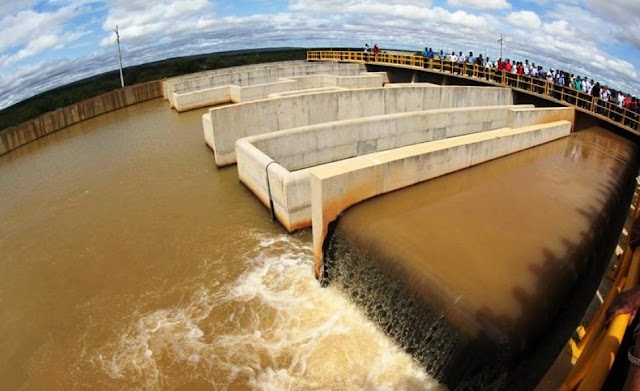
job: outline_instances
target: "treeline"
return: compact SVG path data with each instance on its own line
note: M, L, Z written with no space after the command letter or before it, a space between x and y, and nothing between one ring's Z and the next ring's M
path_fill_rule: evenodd
M306 59L306 49L262 49L247 51L236 51L199 55L169 59L126 68L123 71L126 86L130 85L197 72L208 70L260 63ZM120 79L118 71L112 71L50 90L15 104L0 111L0 131L12 126L22 123L46 113L101 94L120 88Z

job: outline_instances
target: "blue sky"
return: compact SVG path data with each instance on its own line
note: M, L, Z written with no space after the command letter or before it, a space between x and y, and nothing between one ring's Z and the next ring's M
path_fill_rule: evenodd
M419 50L426 45L438 50L484 53L495 59L500 51L497 41L501 33L506 36L505 57L520 60L528 59L547 68L562 68L597 80L640 96L640 0L294 0L284 1L250 0L238 1L193 0L0 0L0 109L49 89L117 68L114 27L119 24L125 66L178 56L234 49L289 46L361 46L366 42L377 42L381 47Z

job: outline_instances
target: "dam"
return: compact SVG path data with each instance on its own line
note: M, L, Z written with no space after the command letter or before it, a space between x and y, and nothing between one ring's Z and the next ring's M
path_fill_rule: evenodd
M584 279L591 285L604 268L617 236L630 199L637 167L637 151L630 142L597 126L515 153L366 201L346 211L329 232L327 255L328 288L321 288L314 277L314 249L310 229L293 229L293 234L270 221L268 209L262 206L235 167L218 167L238 158L239 139L225 140L215 136L206 143L230 142L226 162L203 145L202 132L218 122L204 120L214 109L196 109L179 114L171 109L171 103L154 100L85 121L0 157L1 216L6 223L0 230L2 338L5 342L0 367L10 389L262 389L266 388L343 389L439 389L461 386L451 379L502 386L523 369L510 363L531 352L554 321L538 317L555 315L562 302L573 298L562 282ZM479 361L472 352L477 343L504 364L497 373L462 373L460 362L475 370ZM517 110L550 113L530 107L496 109L496 130L532 126L514 122ZM551 354L536 351L526 368L535 368L538 379ZM445 284L424 284L430 278L452 281L465 292L428 290ZM554 339L566 343L568 325L553 323ZM354 92L321 88L313 96L358 95ZM278 131L306 126L319 130L320 124L277 123ZM405 107L381 115L412 116ZM433 298L429 309L411 293ZM524 102L502 101L499 106L514 106ZM243 102L236 107L255 107L259 103ZM480 124L480 131L494 131L493 126ZM411 291L394 290L398 281ZM520 317L525 304L534 312ZM410 240L416 232L424 234L418 242ZM428 256L430 269L420 266ZM523 258L517 267L508 261ZM365 119L350 118L354 126ZM269 99L287 100L287 94Z

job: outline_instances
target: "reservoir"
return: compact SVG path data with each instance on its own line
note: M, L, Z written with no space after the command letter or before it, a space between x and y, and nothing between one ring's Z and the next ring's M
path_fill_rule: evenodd
M442 388L335 287L321 289L313 274L313 256L309 229L292 236L270 220L268 212L238 180L236 168L216 169L213 155L202 139L201 117L204 109L178 115L161 98L88 120L34 142L0 158L0 388L10 390L124 390L379 389L438 389Z

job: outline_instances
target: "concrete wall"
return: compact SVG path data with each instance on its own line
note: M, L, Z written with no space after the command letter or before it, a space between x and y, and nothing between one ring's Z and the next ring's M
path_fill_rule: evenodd
M443 87L416 84L416 85L393 88L364 89L300 95L270 99L211 109L205 116L210 116L210 121L206 122L207 127L203 128L206 140L213 140L212 144L208 144L214 151L217 166L222 166L235 163L235 143L238 139L255 135L327 122L389 114L446 108L513 105L512 92L508 88L488 87L469 87L459 86Z
M314 63L303 61L288 61L235 67L214 70L196 73L167 79L163 81L163 96L168 100L175 91L180 93L215 87L230 85L245 86L275 82L280 78L302 76L317 74L329 74L345 76L356 75L367 70L362 64L329 63Z
M199 108L218 105L228 103L238 103L267 98L269 94L297 89L297 84L295 80L284 79L277 82L244 87L240 86L231 85L209 88L182 93L174 92L170 99L170 105L179 112L182 112Z
M161 83L156 81L130 86L97 96L48 113L29 121L4 130L0 134L0 156L25 144L69 126L105 113L152 99L161 97Z
M369 88L382 87L384 80L383 75L378 73L372 74L363 73L357 76L346 76L318 75L287 78L282 78L275 82L246 86L239 86L231 85L216 87L181 93L175 91L171 96L170 101L172 106L179 112L226 103L236 103L247 102L267 98L275 94L297 90L297 94L305 93L305 89L313 89L330 87L339 88Z
M410 146L355 158L316 167L310 170L313 238L315 268L316 278L320 277L323 258L322 248L329 223L350 206L363 200L477 164L566 136L571 133L571 122L559 121L553 123L514 129L508 128L479 133Z
M572 107L559 107L555 108L542 108L538 110L528 110L514 109L509 112L508 122L510 127L519 127L558 121L569 121L575 124L575 109Z
M273 161L278 162L269 165L269 176L275 213L278 219L289 232L311 225L311 198L308 173L310 168L323 164L395 148L446 138L512 126L508 121L513 111L543 113L550 109L526 108L519 106L446 109L379 116L314 125L240 139L236 144L236 150L239 178L268 207L268 190L265 172L267 165ZM519 126L539 124L535 120L535 115L530 115L531 122Z
M290 96L307 94L324 92L339 91L346 89L339 87L322 87L320 88L313 88L297 90L288 91L276 93L269 94L266 98L276 98Z

